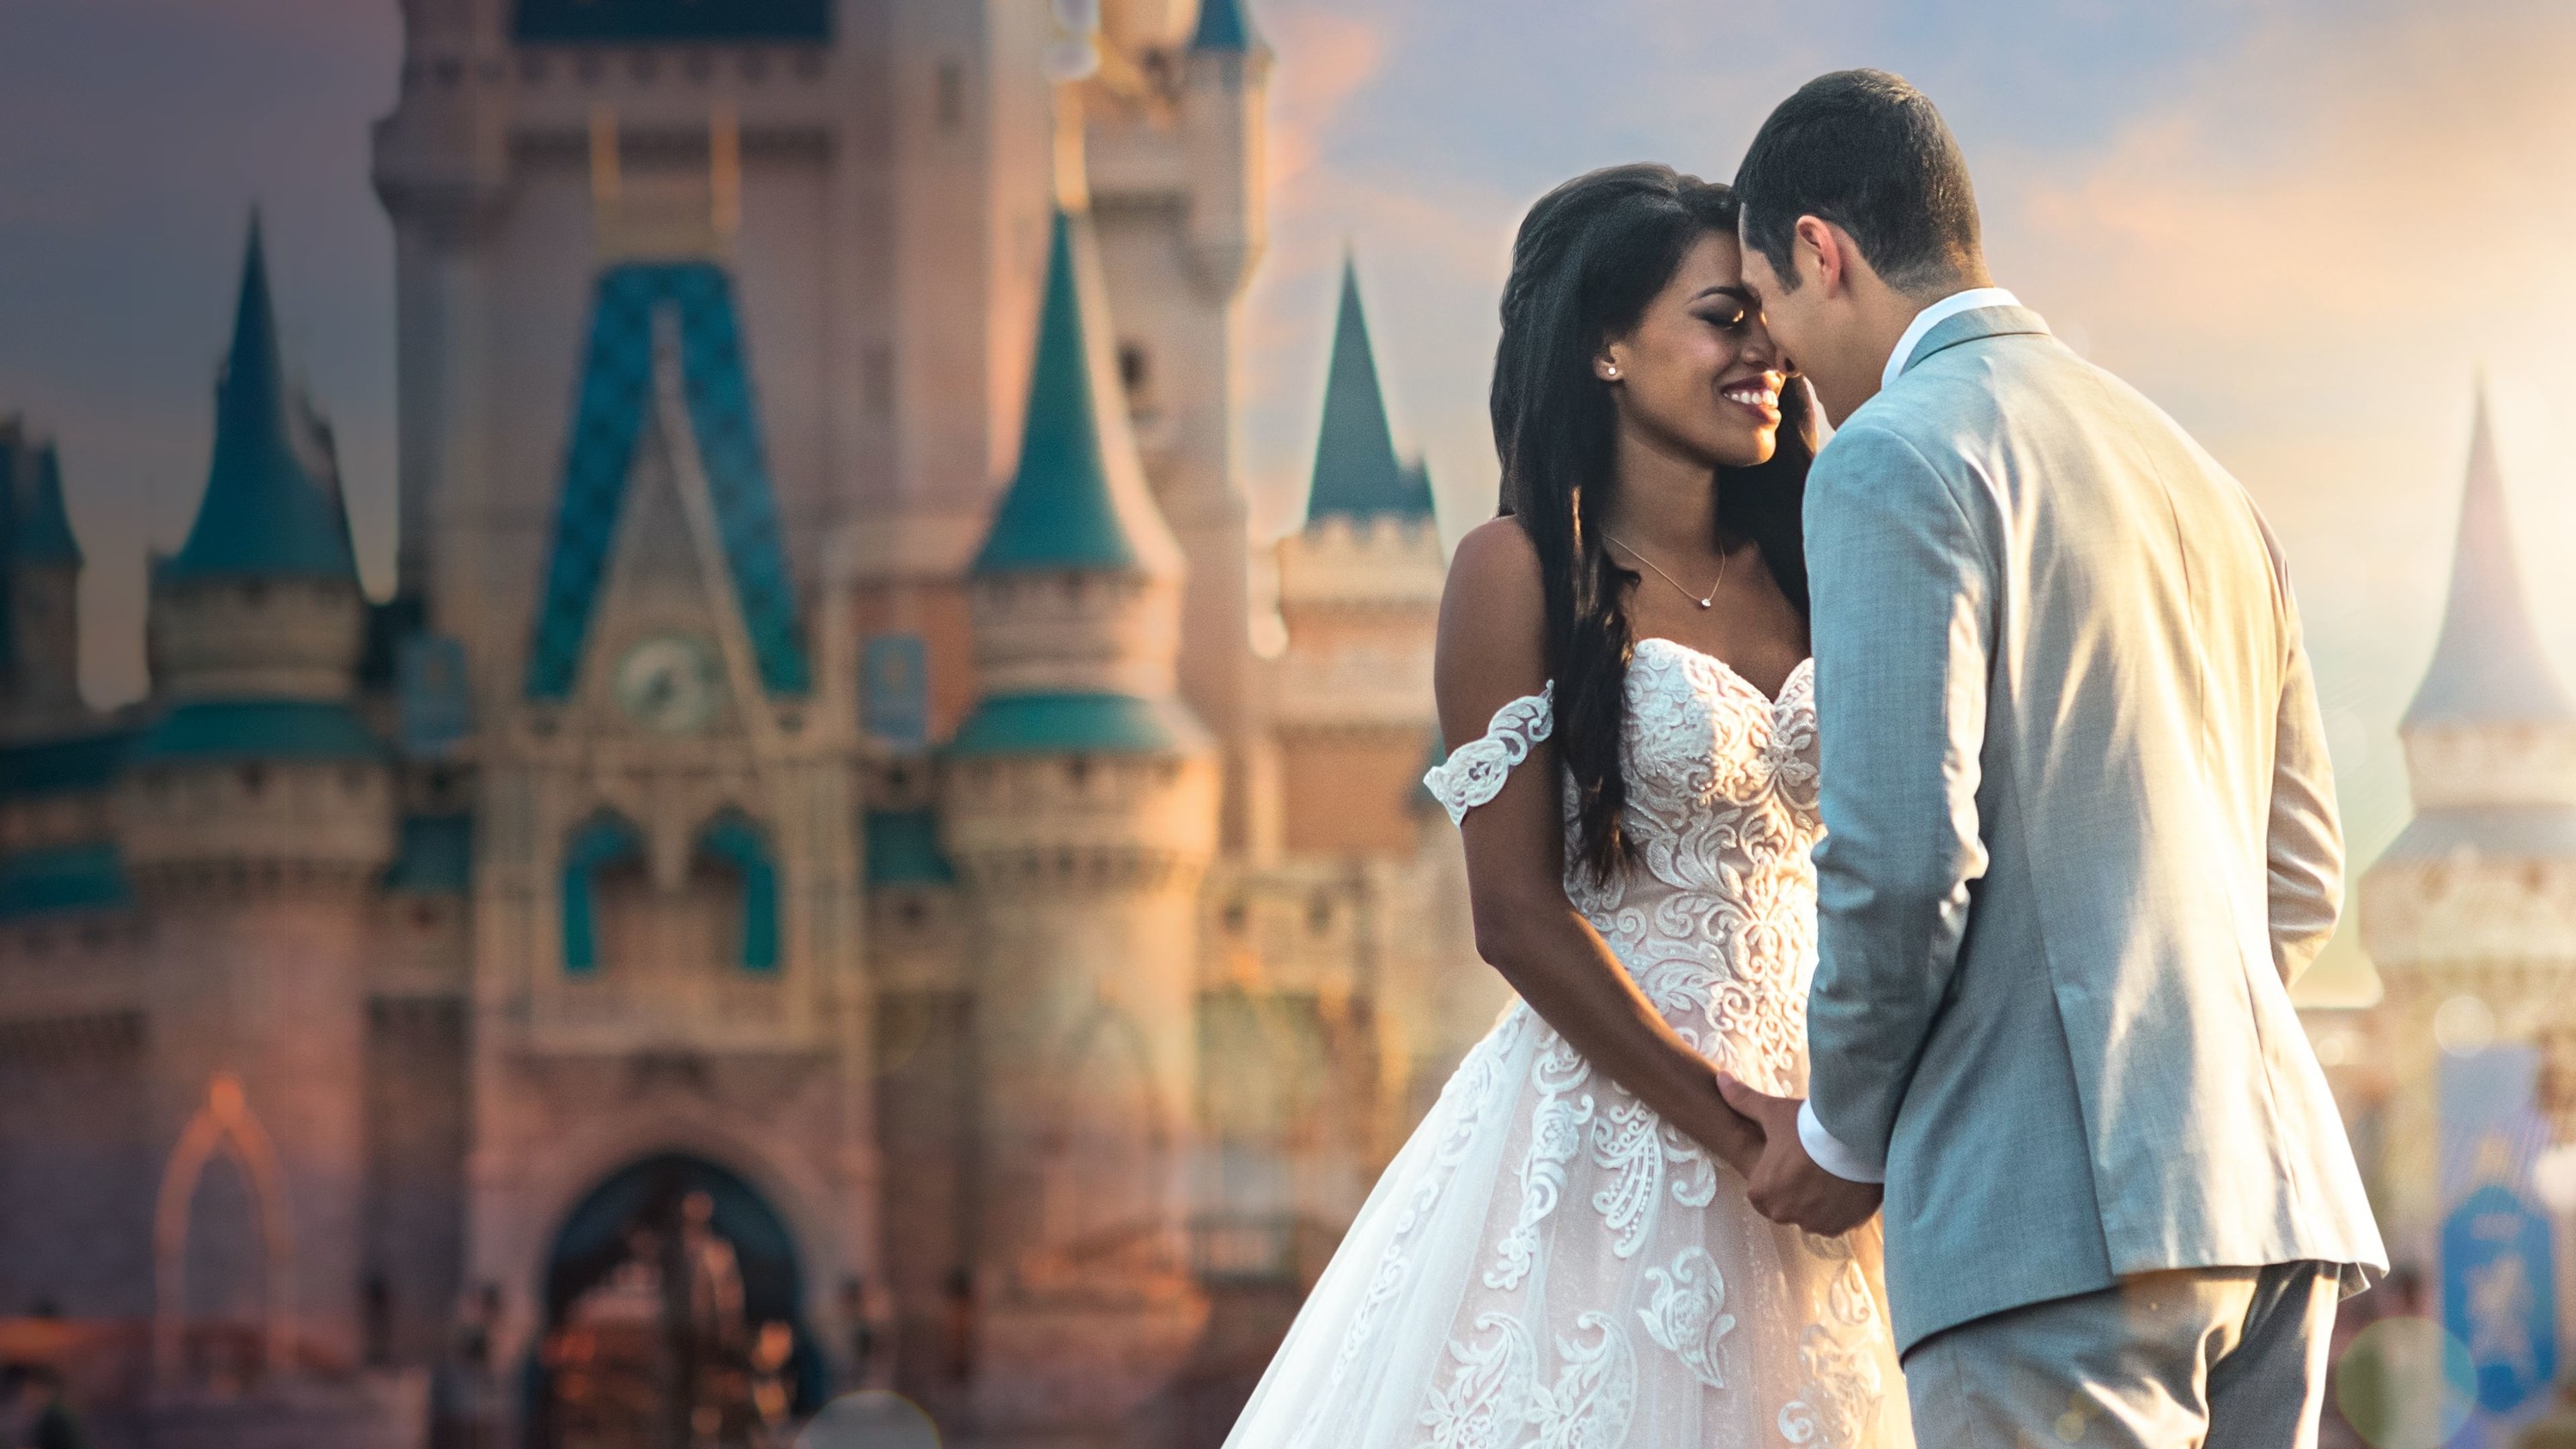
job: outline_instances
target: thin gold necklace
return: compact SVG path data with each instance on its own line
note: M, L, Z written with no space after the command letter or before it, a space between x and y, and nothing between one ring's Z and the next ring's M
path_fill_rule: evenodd
M1606 541L1617 546L1687 597L1703 610L1712 609L1715 596L1722 585L1729 557L1722 550L1717 578L1706 595L1695 594L1639 550L1603 530L1603 536Z

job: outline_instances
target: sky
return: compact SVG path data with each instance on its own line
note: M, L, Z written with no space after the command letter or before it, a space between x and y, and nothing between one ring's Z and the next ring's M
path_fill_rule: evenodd
M2073 345L2161 402L2247 484L2284 539L2309 624L2357 869L2402 827L2408 808L2394 730L2439 623L2476 371L2485 369L2532 601L2556 657L2576 660L2576 423L2576 185L2576 9L2558 0L1815 0L1801 7L1642 0L1249 0L1276 58L1271 101L1271 244L1247 304L1247 479L1268 527L1295 519L1320 408L1336 273L1346 247L1356 256L1400 441L1428 455L1452 536L1491 512L1495 470L1483 409L1497 297L1518 215L1553 183L1593 166L1649 158L1723 180L1767 109L1812 74L1858 64L1902 72L1934 97L1961 138L1979 186L1992 270ZM262 207L288 353L336 424L370 584L391 580L393 386L390 233L367 185L368 122L390 108L400 39L395 0L0 0L0 405L61 440L74 522L88 550L84 686L103 704L141 691L141 554L182 538L208 458L212 393L247 211ZM2349 927L2318 976L2328 994L2368 989Z

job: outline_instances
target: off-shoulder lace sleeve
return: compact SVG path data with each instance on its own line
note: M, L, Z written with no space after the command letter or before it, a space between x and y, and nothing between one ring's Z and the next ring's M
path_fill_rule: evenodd
M1549 738L1553 730L1552 681L1537 695L1519 697L1505 704L1494 715L1484 735L1460 747L1426 773L1422 782L1457 824L1469 810L1490 801L1501 790L1511 770L1525 759L1533 747Z

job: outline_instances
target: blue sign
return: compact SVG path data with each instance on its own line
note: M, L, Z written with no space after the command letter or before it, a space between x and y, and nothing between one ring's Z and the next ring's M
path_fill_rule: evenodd
M2468 1055L2443 1054L2438 1066L2439 1180L2440 1202L2451 1207L2488 1183L2504 1182L2521 1192L2528 1183L2533 1162L2552 1140L2549 1125L2537 1110L2536 1091L2541 1058L2533 1046L2500 1042Z
M2536 1412L2557 1371L2557 1286L2551 1221L2526 1199L2533 1161L2551 1140L2549 1125L2536 1108L2539 1051L2529 1045L2500 1042L2465 1055L2444 1054L2438 1071L2439 1175L2441 1199L2449 1208L2438 1247L2443 1328L2466 1348L2475 1373L2477 1405L2490 1427Z
M929 726L928 660L925 641L917 634L891 634L868 638L863 647L860 684L862 725L865 732L898 751L918 751L927 745Z
M2442 1229L2441 1249L2444 1326L2469 1348L2479 1406L2492 1414L2510 1414L2554 1383L2557 1360L2554 1248L2550 1220L2502 1184L2489 1184L2472 1194L2454 1210Z
M400 640L397 657L397 727L403 749L413 757L440 756L470 732L470 693L464 645L456 638L433 635L413 635Z

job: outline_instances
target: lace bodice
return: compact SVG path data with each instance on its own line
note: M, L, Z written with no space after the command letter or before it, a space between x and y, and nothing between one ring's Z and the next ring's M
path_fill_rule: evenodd
M1812 850L1822 833L1817 813L1816 732L1811 660L1794 669L1774 701L1720 660L1665 638L1639 640L1626 679L1628 712L1623 749L1628 797L1623 820L1637 855L1608 881L1595 883L1576 863L1572 781L1565 784L1569 898L1599 932L1657 1008L1694 1047L1753 1084L1778 1093L1804 1089L1803 996L1814 958ZM1483 737L1462 746L1424 779L1455 820L1495 797L1513 767L1554 732L1552 689L1504 705Z

